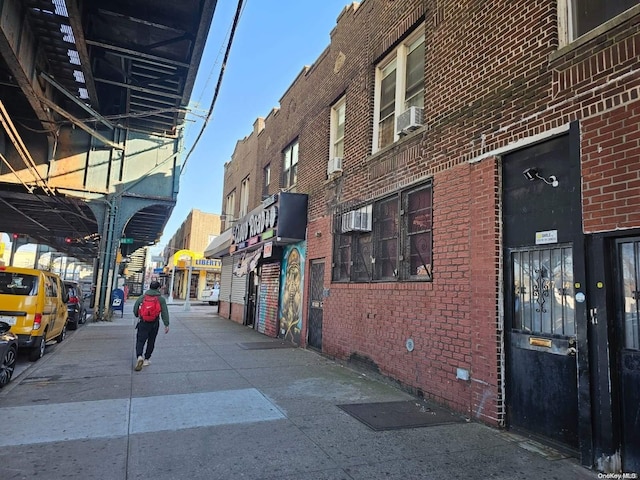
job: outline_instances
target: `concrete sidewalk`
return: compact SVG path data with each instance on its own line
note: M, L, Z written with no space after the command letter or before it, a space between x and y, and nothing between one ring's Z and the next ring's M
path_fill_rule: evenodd
M459 478L466 479L593 479L598 475L579 466L576 461L527 439L473 422L376 432L338 408L338 404L410 400L414 397L366 374L356 372L311 351L297 348L245 349L242 344L274 340L216 315L216 307L194 304L187 313L182 305L171 305L171 330L166 336L161 329L150 365L134 373L134 318L131 312L133 300L128 301L122 319L117 313L113 321L90 323L73 332L60 344L48 347L45 357L26 369L0 392L0 414L3 426L0 435L0 479L162 480L261 479L350 480Z

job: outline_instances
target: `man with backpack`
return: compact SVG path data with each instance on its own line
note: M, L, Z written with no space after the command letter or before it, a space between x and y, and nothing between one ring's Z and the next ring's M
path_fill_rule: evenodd
M160 324L159 320L160 316L165 326L165 334L169 332L169 316L166 301L159 291L160 283L156 281L152 281L150 285L150 289L137 299L133 308L133 313L139 320L136 326L137 331L136 344L136 354L137 358L134 370L139 371L144 367L150 364L150 358L153 352Z

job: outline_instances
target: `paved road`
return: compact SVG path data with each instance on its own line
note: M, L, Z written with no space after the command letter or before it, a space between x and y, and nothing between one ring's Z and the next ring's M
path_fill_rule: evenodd
M134 373L134 317L129 313L134 302L128 301L124 317L108 322L89 323L70 333L64 343L48 346L45 357L32 365L21 355L19 375L0 394L0 479L88 480L177 479L327 480L426 479L460 478L467 479L592 479L598 476L578 465L575 461L527 439L471 422L385 431L374 431L336 406L341 404L417 400L388 383L351 369L306 349L247 349L247 344L274 340L217 316L215 307L194 304L188 312L180 305L170 305L172 320L170 334L160 333L152 364Z

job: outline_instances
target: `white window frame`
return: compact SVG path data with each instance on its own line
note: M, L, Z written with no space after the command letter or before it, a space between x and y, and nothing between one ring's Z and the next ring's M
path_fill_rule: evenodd
M635 11L636 14L640 12L640 5L636 5L614 17L599 24L599 26L578 36L575 31L573 10L574 6L574 0L558 0L557 4L558 12L558 25L559 47L562 48L577 41L578 39L586 41L603 33L619 23L622 19L622 15L628 12Z
M333 157L344 157L344 131L346 111L346 100L344 96L331 108L330 127L330 144L331 146L328 161L332 161ZM341 124L342 119L342 134L340 134L338 130Z
M270 185L271 181L271 165L269 164L265 166L263 170L264 174L264 182L263 187L268 187Z
M395 128L395 124L397 116L406 110L406 78L407 56L416 46L425 41L424 26L421 26L381 62L377 65L375 73L375 85L374 108L372 154L387 146L379 147L379 131L381 100L381 89L385 71L390 67L393 68L395 62L395 73L396 77L395 86L394 115L393 122L394 138L392 143L394 143L400 138Z
M225 206L225 210L224 214L225 216L224 220L226 225L236 220L235 215L234 217L235 211L235 190L227 195Z
M249 194L250 180L248 176L241 182L240 203L240 210L239 217L244 217L248 213L249 209Z
M297 167L299 159L299 144L298 140L294 140L283 152L283 188L288 191L294 191L297 181ZM295 180L292 176L292 172L295 167Z

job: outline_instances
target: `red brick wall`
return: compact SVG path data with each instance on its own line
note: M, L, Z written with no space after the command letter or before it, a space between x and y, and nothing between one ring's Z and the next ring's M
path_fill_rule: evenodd
M283 149L297 138L300 145L297 192L309 193L308 260L324 259L327 296L324 302L323 347L325 353L344 359L356 354L370 359L385 374L411 388L490 424L503 421L501 363L502 331L501 296L500 165L497 152L512 150L547 135L567 130L569 122L580 121L582 155L584 230L590 232L640 227L639 166L640 75L636 72L640 51L640 20L633 17L599 36L559 50L557 2L523 0L483 2L365 0L359 7L348 7L339 18L327 48L311 67L302 69L281 99L280 106L266 117L264 130L253 136L259 173L268 162L272 167L272 194L278 190ZM349 284L331 282L333 208L351 202L372 201L432 178L434 199L433 282L396 282ZM372 156L373 113L376 64L424 17L426 42L425 71L425 127ZM329 155L329 122L331 105L343 95L346 99L345 151L342 174L326 179L326 165ZM455 379L457 367L470 370L470 382ZM408 337L415 341L415 350L409 353L404 346ZM302 328L307 322L306 300ZM241 175L234 176L238 190Z
M582 168L583 180L583 200L584 228L586 232L595 232L640 227L640 101L636 101L587 120L581 124L583 164Z
M470 214L470 295L471 393L472 416L490 423L500 423L503 412L503 399L501 393L502 370L501 365L502 340L499 303L500 295L500 260L501 256L500 231L501 220L500 207L500 165L496 157L471 165L469 174Z

